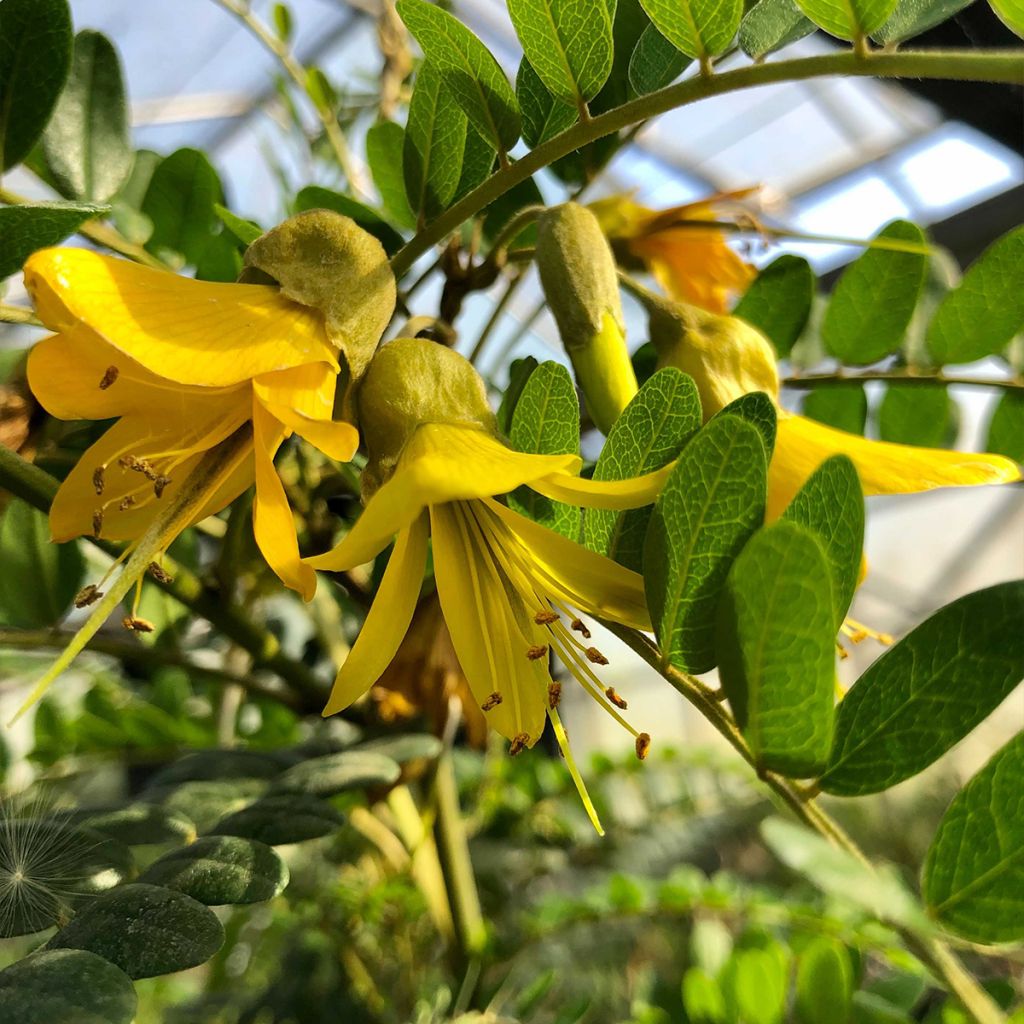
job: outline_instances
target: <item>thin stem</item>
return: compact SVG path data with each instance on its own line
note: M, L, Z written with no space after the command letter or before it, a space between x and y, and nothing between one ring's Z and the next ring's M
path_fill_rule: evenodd
M137 262L158 269L169 269L167 265L140 246L124 238L114 227L93 218L79 226L77 233L109 249ZM36 201L4 188L0 188L0 203L12 206L33 206Z
M269 27L254 15L245 0L213 0L224 9L238 18L277 60L287 75L308 99L315 110L340 168L344 174L351 189L366 199L367 193L362 173L357 166L333 111L320 103L310 92L304 68L293 55L285 42L277 37Z
M254 665L272 671L301 696L303 706L312 709L321 707L327 693L324 684L303 664L285 655L277 638L267 630L245 618L240 611L224 601L221 595L208 589L194 573L165 555L162 565L173 579L167 583L153 582L171 596L216 627L223 635L247 651L253 658ZM0 486L44 512L48 512L59 485L57 480L41 469L23 459L5 445L0 445ZM114 557L121 553L120 545L89 537L89 542Z
M501 195L542 168L591 142L667 111L712 96L756 86L835 75L899 78L903 77L1024 83L1024 53L1013 51L935 51L858 54L851 50L814 57L752 65L726 72L691 78L638 98L585 122L580 122L500 170L423 229L392 258L392 268L399 278L424 252Z
M5 304L0 304L0 322L23 324L42 327L44 325L35 316L32 310L28 308Z
M782 386L794 389L806 390L872 381L893 381L916 386L934 386L963 385L999 388L1014 391L1024 391L1024 379L1001 379L948 376L940 372L929 374L908 370L890 370L859 373L838 372L786 377L781 382Z
M756 769L755 759L731 716L715 697L714 692L689 675L668 664L657 647L643 634L631 628L608 622L603 623L695 706L747 762ZM922 960L962 1003L978 1024L1004 1024L1006 1018L989 996L965 970L953 953L939 940L901 928L901 933ZM799 789L786 778L758 769L758 775L786 804L800 821L871 869L871 862L851 837L818 805L810 794Z
M490 316L483 328L476 342L469 358L470 362L476 365L488 340L504 314L507 307L515 295L525 276L525 271L518 271L509 281L504 292L493 308Z

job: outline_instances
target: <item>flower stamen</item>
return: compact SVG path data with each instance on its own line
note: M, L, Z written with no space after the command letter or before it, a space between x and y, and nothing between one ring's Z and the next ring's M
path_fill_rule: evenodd
M154 624L150 621L132 614L123 618L122 623L123 627L128 630L137 633L150 633L154 632L155 628Z
M542 609L536 613L533 620L536 625L549 625L559 619L559 615L551 609Z
M489 712L502 703L503 698L500 692L494 690L481 705L481 710L485 712Z
M100 390L107 390L115 383L119 376L119 370L117 366L112 365L107 367L100 381L98 386Z
M105 466L101 465L94 469L92 477L92 481L95 492L97 496L102 495L105 483Z
M584 639L590 639L592 635L591 632L580 618L577 617L572 620L571 625L572 630L580 633Z
M610 702L621 710L628 710L628 702L620 696L613 687L610 686L605 689L605 695Z
M513 739L510 744L509 753L510 756L516 756L529 746L530 742L530 736L525 733L519 733Z
M103 593L97 584L87 584L78 593L74 599L74 607L80 609L88 606L103 597Z
M635 750L637 758L642 761L647 758L651 744L651 738L649 734L645 732L640 734L636 737L635 746Z
M562 685L560 682L551 682L548 687L548 703L549 709L554 710L558 708L561 699Z
M538 660L546 656L548 651L547 645L539 644L531 645L526 652L526 656L530 661Z

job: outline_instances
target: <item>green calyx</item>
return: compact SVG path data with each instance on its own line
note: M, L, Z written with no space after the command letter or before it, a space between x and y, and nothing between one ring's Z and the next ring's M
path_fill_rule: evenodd
M496 420L488 402L485 384L468 360L451 349L432 341L418 338L398 338L384 345L373 358L357 393L357 402L360 428L368 450L368 463L363 475L363 491L366 498L390 476L406 445L418 427L430 422L478 428L497 434Z
M396 300L396 285L385 251L379 241L346 216L327 210L310 210L290 218L252 242L245 254L245 279L256 280L259 271L276 281L286 297L321 312L329 339L337 346L346 360L352 381L363 375L393 312Z

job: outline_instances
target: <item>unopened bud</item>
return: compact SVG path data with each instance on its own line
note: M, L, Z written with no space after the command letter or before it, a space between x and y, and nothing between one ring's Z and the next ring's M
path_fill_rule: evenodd
M614 257L597 219L590 210L573 202L548 210L539 220L536 260L548 305L556 321L562 342L572 362L577 380L595 424L605 435L639 389L626 346L624 320Z

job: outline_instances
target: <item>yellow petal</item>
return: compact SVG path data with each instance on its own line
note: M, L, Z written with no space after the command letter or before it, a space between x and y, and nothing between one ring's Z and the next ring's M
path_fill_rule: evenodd
M293 516L283 487L273 463L273 455L283 438L285 431L258 402L253 401L253 417L256 494L253 509L253 525L256 542L268 564L286 586L299 592L307 602L311 600L316 589L316 577L312 569L301 561Z
M377 593L354 645L339 670L327 704L323 712L325 716L341 711L352 703L374 684L391 663L410 624L417 602L426 561L428 524L426 516L422 516L399 534Z
M94 532L93 513L102 509L101 537L112 540L130 540L141 535L162 507L170 502L205 452L235 431L248 417L248 401L235 399L211 416L208 401L195 408L186 408L182 415L153 418L135 414L123 417L83 454L56 493L50 512L51 533L57 543ZM195 522L221 509L246 488L251 480L251 469L233 472L228 483L218 488L204 505ZM157 500L152 482L138 472L121 467L117 460L127 454L152 461L158 471L167 473L171 480ZM154 458L160 453L174 451L180 460L172 467ZM102 494L97 495L93 475L102 466ZM120 505L128 497L135 502L122 511Z
M671 463L664 467L640 476L623 480L592 480L563 473L555 474L532 482L528 486L547 497L583 507L616 510L636 508L651 504L658 498L675 464Z
M308 560L314 568L337 571L351 568L369 561L390 542L396 533L414 521L427 506L448 502L504 494L519 486L566 470L578 470L581 461L574 455L534 455L515 452L482 430L468 427L426 423L418 429L406 447L394 474L374 495L350 532L332 551Z
M784 414L779 417L776 445L769 471L767 517L772 520L781 514L811 473L829 456L839 453L848 455L855 464L866 495L909 493L949 486L967 486L1008 482L1021 479L1021 468L1009 459L996 455L923 448L870 440L826 426L804 417Z
M320 314L284 298L274 286L203 282L81 249L60 248L38 251L25 264L25 282L40 318L51 329L64 332L81 322L154 374L183 383L206 386L229 386L266 373L320 360L337 366L336 355L327 338Z
M489 725L508 739L527 735L530 745L540 737L546 716L548 676L545 663L525 657L532 640L522 635L523 625L516 617L506 588L456 505L433 506L430 511L435 576L439 599L458 659L477 703L483 705L494 692L501 694L502 702L485 713Z
M338 461L350 461L358 446L359 438L357 429L349 423L332 420L337 372L330 364L319 362L257 377L253 383L254 392L263 405L276 419L317 447L329 457Z
M528 551L535 569L543 574L550 591L578 609L643 630L651 630L651 625L645 598L643 579L640 575L491 500L485 500L486 506L518 539Z

